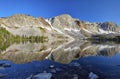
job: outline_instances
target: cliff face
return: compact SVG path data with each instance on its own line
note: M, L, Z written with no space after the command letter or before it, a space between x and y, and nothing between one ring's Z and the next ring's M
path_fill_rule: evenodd
M80 29L78 23L76 22L77 20L72 18L70 15L65 14L63 15L57 16L51 19L50 22L51 20L51 25L55 28L59 29L60 31L65 32L65 30L72 30L79 31Z
M10 17L2 18L0 18L0 27L4 28L10 32L11 34L21 36L28 36L26 37L33 36L51 36L51 34L60 34L64 36L65 35L66 35L75 39L82 39L86 37L91 37L89 36L96 35L109 34L113 33L111 34L119 34L120 30L120 27L116 26L118 25L112 22L97 23L93 23L81 21L77 19L72 18L70 15L66 14L54 17L49 19L45 19L41 17L37 18L32 17L32 16L21 14L17 14Z
M29 36L27 37L32 36L42 36L45 32L46 34L46 29L43 28L47 28L45 27L50 28L50 25L42 18L34 18L34 17L21 14L16 14L18 15L14 15L10 17L5 18L1 18L0 26L7 29L8 31L14 35L25 36Z
M49 19L47 19L47 20L50 24L52 27L53 28L57 31L61 33L67 34L68 35L74 38L75 39L82 39L88 37L90 37L96 35L106 35L106 36L111 34L112 35L119 35L120 31L120 27L116 24L112 22L97 23L93 23L81 21L77 19L71 17L70 15L65 14L63 15L57 16L53 18Z

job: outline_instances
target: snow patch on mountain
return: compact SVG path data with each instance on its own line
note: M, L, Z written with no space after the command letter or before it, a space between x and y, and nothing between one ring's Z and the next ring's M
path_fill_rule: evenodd
M49 23L52 29L53 30L54 30L62 34L65 34L60 30L58 29L53 27L51 23L52 23L51 20L52 19L45 19L47 23L48 22Z

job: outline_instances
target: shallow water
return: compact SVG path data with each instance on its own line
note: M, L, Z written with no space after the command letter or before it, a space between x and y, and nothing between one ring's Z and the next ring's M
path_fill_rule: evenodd
M120 79L120 52L120 46L119 44L109 43L104 44L100 43L90 42L83 40L79 41L74 41L70 42L60 41L52 41L41 43L33 43L29 42L21 43L13 43L8 45L6 44L2 44L4 45L0 47L1 48L0 55L0 63L6 63L11 65L11 67L6 68L0 67L0 73L5 74L9 75L8 76L0 79L24 79L28 77L32 74L36 74L45 71L43 70L49 71L47 68L52 64L58 67L63 67L72 63L74 63L76 62L80 64L82 68L86 69L88 72L92 72L96 73L99 77L101 79ZM5 48L2 48L3 47Z

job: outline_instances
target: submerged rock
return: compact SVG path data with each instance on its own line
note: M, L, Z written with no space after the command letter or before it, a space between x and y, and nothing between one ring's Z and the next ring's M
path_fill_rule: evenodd
M54 65L50 65L49 69L50 68L54 68Z
M0 67L5 67L3 68L7 67L11 67L11 65L7 63L0 63Z
M80 64L76 62L73 62L68 65L72 66L81 67L81 65Z
M78 76L79 75L74 74L73 76L75 77L72 79L79 79Z
M4 67L0 67L0 70L4 70L5 68Z
M50 72L55 73L56 73L56 69L54 65L51 65L49 66Z
M29 77L25 79L51 79L52 75L51 73L40 73L36 75L32 75Z
M89 75L89 79L98 79L99 78L98 75L97 75L92 72L90 72Z
M6 77L7 75L8 74L4 74L0 73L0 78Z

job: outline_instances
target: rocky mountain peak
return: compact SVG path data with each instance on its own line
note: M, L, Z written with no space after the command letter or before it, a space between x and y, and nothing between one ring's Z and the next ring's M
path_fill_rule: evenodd
M105 22L101 24L100 23L101 28L103 28L105 30L116 31L116 27L118 27L118 25L116 23L112 22Z
M14 15L9 17L4 18L0 18L0 27L6 28L8 31L14 35L18 35L23 36L21 35L34 36L40 36L46 33L46 35L47 37L48 35L47 33L58 33L74 37L75 38L80 38L78 37L79 35L82 39L83 36L88 37L93 36L91 35L107 34L112 33L117 34L115 33L119 34L120 30L120 26L119 28L118 25L112 22L97 23L93 22L95 23L87 22L78 20L80 19L72 18L73 17L68 14L65 14L57 16L54 17L49 19L45 19L41 17L36 18L29 15L19 14ZM43 33L44 31L45 33Z
M63 15L55 16L55 18L60 18L65 20L73 18L70 16L72 15L66 14L61 14Z
M118 26L117 25L117 24L113 22L106 22L102 23L102 25L105 24L103 25L114 27Z
M6 18L2 18L2 22L6 25L11 28L18 27L37 27L50 26L45 20L46 19L41 18L43 17L35 18L29 15L20 14L16 14L14 15Z
M80 29L78 23L77 24L76 19L72 18L71 16L67 14L62 14L64 15L57 16L53 18L52 19L52 26L56 28L57 28L63 32L66 30L79 30Z

